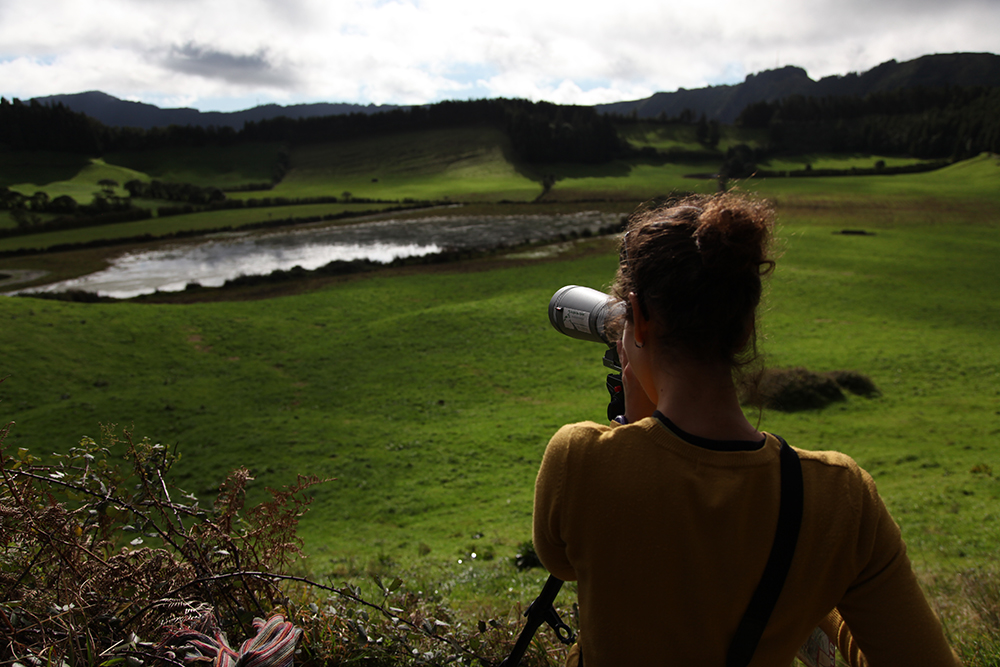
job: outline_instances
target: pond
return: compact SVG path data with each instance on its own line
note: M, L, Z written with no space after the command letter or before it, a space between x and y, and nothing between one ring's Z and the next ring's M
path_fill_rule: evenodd
M180 291L192 282L208 287L220 286L228 280L244 275L263 275L296 267L313 270L335 261L364 259L387 264L396 258L413 257L445 251L501 247L555 239L564 234L595 233L619 222L620 214L584 212L564 215L441 216L412 219L390 219L332 227L316 227L275 232L251 232L214 235L199 243L176 244L154 250L125 254L113 260L111 267L89 275L24 291L49 292L80 290L116 298L128 298L157 291Z

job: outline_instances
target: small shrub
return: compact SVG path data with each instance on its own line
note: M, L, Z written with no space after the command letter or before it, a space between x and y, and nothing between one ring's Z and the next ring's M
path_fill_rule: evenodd
M757 379L755 385L747 389L743 401L751 405L783 411L793 411L822 408L836 401L844 401L845 397L840 387L832 378L800 368L790 369L766 369Z
M196 498L171 486L168 473L176 457L168 448L147 439L135 441L127 430L122 438L107 428L100 444L86 437L66 454L53 455L52 463L43 462L22 449L13 453L3 446L10 426L0 429L0 545L0 589L3 593L0 615L6 619L6 641L0 644L0 662L27 660L44 655L50 664L85 665L96 655L136 658L151 651L164 628L189 625L194 619L212 618L219 630L233 636L253 635L252 617L266 617L286 599L275 578L301 556L295 527L307 503L299 494L321 480L305 477L289 489L271 492L273 500L244 510L245 487L252 478L244 468L229 474L212 508L202 508ZM121 466L109 452L124 445L132 466Z
M843 389L853 394L868 398L873 398L882 394L870 377L856 371L842 370L828 372L826 375L834 380Z
M542 564L535 550L531 540L526 540L519 545L513 560L516 567L520 570L524 570L542 567Z
M766 369L753 379L743 388L741 399L744 404L787 412L822 408L832 403L846 400L844 390L854 394L870 398L881 394L870 378L858 372L842 370L825 373L818 373L799 367L788 369Z

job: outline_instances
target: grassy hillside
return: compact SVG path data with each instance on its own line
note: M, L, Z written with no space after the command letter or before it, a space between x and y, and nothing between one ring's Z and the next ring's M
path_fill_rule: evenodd
M485 127L405 133L331 143L286 147L269 143L112 153L99 160L88 161L62 154L0 153L0 183L28 195L42 189L54 197L67 193L82 203L89 203L101 178L111 178L121 184L133 178L162 180L223 188L270 182L279 167L279 154L285 149L289 156L289 170L273 190L232 193L231 197L244 199L270 197L297 198L339 196L348 191L358 198L440 200L532 200L542 192L537 174L524 175L508 160L507 141L501 132Z
M939 216L955 206L959 210L967 208L993 207L1000 203L1000 159L995 155L983 154L978 157L956 163L934 172L866 177L854 176L750 179L744 184L746 188L783 201L794 201L798 199L813 201L841 200L854 202L861 217L871 214L864 210L870 202L884 207L890 201L907 207L914 202L927 201L939 202L944 208L931 207L940 222L948 222L951 218ZM871 167L873 158L863 166Z
M495 128L479 127L404 133L319 144L289 146L267 143L117 153L88 161L62 154L0 153L0 182L28 196L41 189L52 197L67 194L87 204L105 177L119 182L154 179L219 187L236 187L270 182L277 173L283 176L272 190L229 193L236 199L338 197L348 192L355 197L380 200L531 201L542 195L543 177L555 176L555 185L546 200L601 199L637 200L676 191L712 192L718 187L714 178L729 146L739 143L758 145L761 139L752 132L727 127L717 149L707 150L696 142L694 125L624 124L619 131L636 148L653 149L652 154L595 165L569 164L526 165L513 160L505 136ZM812 196L827 193L911 193L926 185L927 174L909 176L749 179L749 188L793 196L800 193ZM870 168L880 159L889 167L915 162L906 158L864 155L796 155L777 157L759 166L772 170L799 169L808 164L818 169ZM992 160L986 156L953 167L954 195L982 193L997 177L976 163ZM138 206L155 207L169 202L139 202ZM4 214L0 226L13 225ZM287 158L287 172L280 164Z
M0 387L6 413L18 422L8 444L41 452L65 447L109 421L178 448L184 457L177 472L191 492L209 495L227 469L243 464L255 471L257 492L309 472L337 479L318 488L302 532L317 563L348 570L385 562L455 564L472 550L508 557L529 534L532 482L545 440L560 423L602 416L604 396L599 348L560 336L546 323L546 303L557 287L571 283L602 287L611 277L617 259L611 241L589 240L561 261L456 265L434 273L376 275L341 282L319 291L271 300L187 305L115 304L80 305L21 299L0 299L6 380ZM832 232L857 226L857 205L844 199L780 209L785 253L772 285L765 325L769 363L823 371L844 368L869 373L884 393L878 400L855 399L819 412L764 415L762 425L807 448L842 448L871 469L905 533L917 562L927 567L994 562L1000 494L996 421L1000 279L995 217L944 225L928 219L866 218L871 236L846 236Z
M105 161L141 172L152 178L171 182L190 183L221 188L244 186L249 184L270 183L278 168L281 145L276 143L246 143L227 146L208 146L200 148L166 148L154 150L111 153L105 156Z
M318 581L366 583L372 574L401 579L418 598L456 608L463 620L501 617L537 595L546 574L540 569L518 571L510 561L530 534L533 481L546 440L562 422L603 418L606 397L600 347L558 335L547 323L546 306L553 291L568 283L604 287L618 264L614 238L599 238L453 265L173 295L140 301L89 305L19 298L0 298L1 408L16 423L4 446L40 454L67 450L83 436L127 429L181 453L174 479L208 503L229 470L246 465L252 473L251 502L307 473L330 479L308 493L314 502L299 526L309 558L300 568ZM802 448L844 450L872 473L908 544L910 555L968 665L996 665L996 627L979 608L994 609L1000 505L1000 344L1000 288L997 159L986 156L926 175L750 180L739 185L777 201L783 257L771 282L763 317L763 348L768 366L857 371L870 375L883 393L801 413L749 412L750 418ZM592 168L564 168L549 198L622 197L593 205L607 211L631 208L625 202L692 183L710 190L714 181L684 179L684 166L635 162ZM107 248L0 260L0 273L49 261L55 277L94 270L106 259ZM434 213L571 212L592 204L558 202L535 205L477 203ZM183 227L216 213L175 219ZM576 590L569 584L560 599L570 605ZM865 156L822 158L842 165ZM437 188L444 177L414 177Z
M93 198L94 193L100 189L98 182L104 179L110 179L122 184L135 178L141 179L148 178L143 174L129 168L107 163L104 159L94 158L81 164L57 154L50 154L51 162L36 165L37 169L20 172L14 166L11 171L21 177L32 176L38 181L16 181L11 184L12 189L28 196L37 191L45 191L52 199L67 194L82 203L89 203ZM126 196L127 192L122 188L116 188L118 196ZM80 166L71 176L69 172L76 166ZM60 180L47 180L54 178Z
M6 352L0 398L17 425L8 443L42 452L62 448L112 422L177 447L184 457L177 472L193 492L208 495L230 467L247 464L258 476L258 492L307 472L338 478L320 488L303 528L311 554L349 568L386 560L447 563L478 544L508 556L527 535L532 479L548 434L564 421L602 416L601 350L557 335L544 318L548 297L564 283L604 286L616 264L612 240L589 240L558 261L517 259L467 263L428 273L390 273L329 282L320 290L266 300L164 305L133 303L81 305L23 299L0 299L0 339ZM885 394L874 402L857 398L819 413L763 415L763 424L804 447L838 447L871 468L920 560L933 568L950 559L993 560L997 535L990 530L998 505L996 440L998 287L996 220L1000 205L1000 166L987 155L931 173L896 176L750 179L737 185L778 201L785 254L775 280L765 326L770 364L819 370L850 369L870 374ZM270 196L352 195L362 197L466 200L533 199L540 193L539 174L557 175L549 200L602 199L630 202L677 190L715 191L715 180L688 178L712 162L677 164L637 159L596 166L552 165L520 171L506 160L502 136L489 130L473 129L292 148L289 173ZM235 154L193 152L163 157L162 166L131 161L133 169L95 160L82 166L52 155L23 168L54 186L92 188L100 178L150 177L219 171ZM339 212L347 205L333 204L204 213L5 240L4 247L245 224L274 216ZM92 270L103 261L100 250L3 260L0 269L50 268L56 277ZM870 166L874 156L802 156L815 165ZM260 146L239 178L258 176L279 148ZM644 136L635 141L679 141L684 138ZM842 229L867 230L874 235L838 235ZM0 174L17 172L9 160Z
M697 125L685 123L640 122L622 123L617 125L618 133L632 146L640 149L649 147L666 154L675 153L702 153L713 154L717 158L731 146L743 143L755 148L765 146L767 138L764 130L749 130L732 126L720 126L719 144L713 149L707 149L697 140Z
M448 198L458 201L481 200L494 201L505 199L524 201L534 199L541 191L541 186L519 172L506 156L506 138L497 130L484 127L397 134L325 144L294 147L291 151L291 167L286 177L273 191L274 196L301 197L336 194L346 191L361 198L438 200Z
M148 181L153 179L231 189L270 182L277 173L283 177L273 189L230 192L228 197L241 200L300 199L319 197L344 198L345 192L356 198L399 202L404 200L469 202L532 201L542 193L541 172L509 162L506 138L499 131L489 128L465 128L454 130L406 133L331 143L288 147L267 143L115 153L89 160L60 153L0 153L0 184L28 196L41 190L53 198L67 194L82 204L90 204L102 178L117 181L116 195L127 196L122 184L133 179ZM274 219L316 216L315 210L246 210L199 214L135 223L104 225L6 240L2 249L43 248L58 244L131 237L140 234L163 235L181 231L245 225ZM134 200L133 205L152 210L185 202ZM0 210L0 229L16 227L9 211ZM50 220L55 214L41 213L42 220ZM287 173L280 156L287 155ZM326 205L328 212L339 207Z

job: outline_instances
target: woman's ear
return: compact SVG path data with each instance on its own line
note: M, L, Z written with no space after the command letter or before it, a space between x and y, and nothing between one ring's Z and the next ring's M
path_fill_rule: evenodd
M644 315L638 296L635 292L629 292L628 298L632 315L632 320L635 343L638 347L642 347L646 342L650 324L648 320Z

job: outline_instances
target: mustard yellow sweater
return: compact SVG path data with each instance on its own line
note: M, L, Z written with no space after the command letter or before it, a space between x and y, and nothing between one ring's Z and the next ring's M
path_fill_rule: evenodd
M769 434L763 446L753 451L715 451L686 442L654 417L630 425L606 426L588 422L565 426L549 441L535 486L534 545L545 567L559 579L579 581L580 641L586 667L633 665L723 666L728 645L763 571L775 534L780 494L779 441ZM872 478L845 454L796 450L801 460L805 493L801 531L787 580L751 664L757 666L788 667L805 638L823 621L827 630L836 608L847 625L831 628L840 636L842 653L856 653L859 647L871 667L959 665L914 576L898 528L881 501Z

